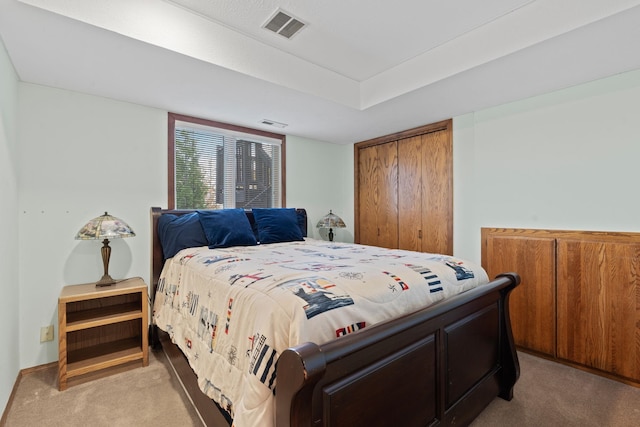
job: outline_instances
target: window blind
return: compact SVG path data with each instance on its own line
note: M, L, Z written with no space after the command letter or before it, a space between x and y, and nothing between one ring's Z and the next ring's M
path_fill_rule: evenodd
M175 193L176 209L204 209L274 207L281 207L281 140L263 137L192 123L175 121Z

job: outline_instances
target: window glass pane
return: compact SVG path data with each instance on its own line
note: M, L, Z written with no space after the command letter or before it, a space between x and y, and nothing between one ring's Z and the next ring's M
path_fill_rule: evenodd
M280 180L275 179L274 170L279 171L279 165L280 147L276 145L259 143L254 141L238 140L236 144L237 151L236 190L236 207L248 208L253 207L272 207L280 205L277 195Z
M175 192L175 209L204 209L270 207L280 207L282 199L281 182L281 146L282 140L252 135L184 121L176 121L174 134Z
M176 207L200 209L205 208L215 208L217 201L216 169L218 166L217 157L222 156L224 149L222 136L208 132L176 126L175 131L175 175Z

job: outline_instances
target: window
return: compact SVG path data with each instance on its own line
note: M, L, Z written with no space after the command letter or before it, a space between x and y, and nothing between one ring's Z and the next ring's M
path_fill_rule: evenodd
M170 209L209 209L232 208L279 207L285 205L284 170L285 136L278 134L217 122L169 113L169 174L169 191L168 204Z

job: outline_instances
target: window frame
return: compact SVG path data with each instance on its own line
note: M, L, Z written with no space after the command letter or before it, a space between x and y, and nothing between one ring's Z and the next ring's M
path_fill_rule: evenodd
M280 179L281 181L281 193L280 197L282 207L286 206L286 137L285 135L216 121L189 116L170 112L168 115L168 200L168 209L175 209L175 133L176 121L192 123L200 125L213 127L235 132L239 132L267 138L278 139L281 141L280 149L281 157Z

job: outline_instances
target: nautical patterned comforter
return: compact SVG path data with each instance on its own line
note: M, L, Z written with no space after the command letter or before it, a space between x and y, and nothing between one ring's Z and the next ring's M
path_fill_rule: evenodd
M274 395L276 391L275 367L279 354L288 347L307 341L322 343L394 317L413 312L440 300L488 282L487 274L477 265L447 256L307 239L306 241L221 249L195 248L183 250L166 262L159 283L154 306L154 321L182 349L199 378L199 387L232 415L236 427L266 426L275 424Z

